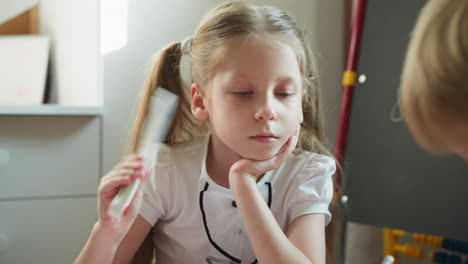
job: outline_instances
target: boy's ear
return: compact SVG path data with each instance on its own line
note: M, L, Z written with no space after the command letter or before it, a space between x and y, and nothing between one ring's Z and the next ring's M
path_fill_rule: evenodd
M209 119L209 114L205 103L206 101L204 96L199 85L197 83L193 83L191 87L191 111L195 118L199 120L205 120Z

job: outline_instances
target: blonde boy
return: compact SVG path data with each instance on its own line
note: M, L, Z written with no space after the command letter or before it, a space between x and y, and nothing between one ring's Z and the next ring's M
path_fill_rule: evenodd
M431 0L425 5L420 14L415 27L408 47L401 80L401 90L400 101L402 113L413 135L419 144L427 150L433 152L441 152L456 153L468 161L468 0Z

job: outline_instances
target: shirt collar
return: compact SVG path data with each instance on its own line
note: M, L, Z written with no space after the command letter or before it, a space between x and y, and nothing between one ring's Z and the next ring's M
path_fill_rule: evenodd
M228 197L232 198L233 195L230 189L221 186L214 182L208 174L206 168L206 162L209 142L212 134L209 134L203 138L202 142L202 146L200 155L202 155L199 182L199 191L202 191L205 187L206 183L210 184L209 185L210 191L217 191ZM272 177L273 171L269 171L265 173L265 174L259 182L257 182L257 187L264 197L268 195L266 187L264 188L265 183L269 182L271 177Z

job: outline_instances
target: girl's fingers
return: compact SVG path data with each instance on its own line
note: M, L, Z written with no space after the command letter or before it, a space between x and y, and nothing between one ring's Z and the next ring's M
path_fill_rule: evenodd
M301 126L299 123L297 130L295 134L296 138L295 139L294 148L292 149L295 149L298 143L299 138L300 134Z
M112 174L114 176L123 176L135 174L138 170L132 169L117 169L119 170L115 170Z
M116 165L109 173L102 177L98 189L99 200L98 205L99 219L109 219L108 210L111 202L119 192L120 189L132 183L137 178L144 180L149 175L149 171L143 164L143 159L137 155L129 155ZM128 217L125 218L128 223L132 222L141 205L142 195L139 189L127 210ZM142 184L140 184L140 189Z
M151 171L147 168L143 166L142 170L141 168L141 174L143 182L146 178L148 178L151 173Z
M143 198L142 200L142 196L141 183L135 195L129 205L128 209L124 213L124 217L127 217L133 219L135 215L139 212Z
M230 168L232 172L241 174L246 173L252 175L256 177L268 171L276 169L287 157L289 153L293 151L297 143L297 136L291 136L288 140L282 147L276 156L272 157L271 159L260 161L246 160L246 159L236 162L234 166Z
M115 168L116 169L135 169L139 168L143 166L143 163L139 161L135 160L127 160L129 161L124 161L118 164Z
M142 156L135 154L131 154L123 158L109 173L102 177L102 180L106 180L113 177L124 175L132 175L136 173L144 168Z
M102 180L107 180L110 178L116 177L120 176L131 175L137 174L137 177L139 177L138 174L143 174L142 173L143 169L145 168L144 165L143 165L132 168L118 168L111 171L106 175L103 178L102 176Z
M299 136L300 130L300 124L298 124L297 128L294 134L288 138L288 140L282 147L276 156L278 156L283 153L289 154L290 153L294 150L297 144Z
M296 135L292 137L291 141L291 145L289 147L288 154L295 150L296 147L298 142L299 137L300 136Z
M149 174L149 170L145 167L144 166L140 168L136 170L135 170L133 174L131 174L131 176L133 179L137 179L138 178L142 180L142 181L147 178Z
M119 176L117 177L113 177L105 181L102 181L100 185L98 190L100 194L116 193L121 187L121 186L125 186L129 184L134 180L131 176Z
M294 136L289 137L288 141L286 142L278 153L273 159L280 157L285 156L293 151L297 143L297 136L294 135Z
M128 207L124 213L124 217L131 219L135 219L134 218L138 213L140 209L143 198L143 193L142 188L143 184L140 184L136 193ZM141 178L143 182L150 174L150 170L145 168L141 171Z
M116 177L127 176L129 176L135 173L135 171L133 170L113 170L108 173L108 174L101 178L101 182L103 182L107 181Z
M127 164L129 161L130 163L137 162L143 162L143 157L140 155L134 154L130 154L121 159L119 163L112 169L116 169L119 168L123 165L121 164Z
M127 180L123 180L126 184L123 185L127 185L136 179L139 178L143 180L147 177L148 173L148 170L144 168L135 171L133 170L123 170L119 171L114 174L111 174L101 180L101 184L104 185L109 185L110 183L114 183L119 180L128 179L129 181L127 184Z
M115 177L100 186L99 191L99 207L100 217L109 217L108 212L111 202L116 196L119 192L119 190L125 186L129 185L134 179L129 176L125 176L121 177Z
M274 169L287 158L287 155L293 151L295 147L295 141L296 136L291 136L283 147L281 151L274 157L271 159L266 161L266 170L272 170Z
M137 178L139 178L143 180L150 174L149 170L143 166L143 167L136 170L120 169L122 170L113 171L108 174L101 179L101 186L107 186L113 183L114 184L117 182L122 181L127 182L127 178L130 182L128 184Z
M131 154L130 154L124 157L121 161L121 162L125 161L129 161L133 160L138 161L142 161L143 159L143 157L142 156L135 153Z

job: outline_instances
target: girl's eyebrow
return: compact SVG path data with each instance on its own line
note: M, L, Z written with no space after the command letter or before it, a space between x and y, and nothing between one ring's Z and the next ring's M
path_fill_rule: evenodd
M282 78L278 78L276 81L277 84L288 84L295 83L294 79L290 77L280 77Z
M298 84L297 80L293 77L287 76L285 77L281 77L276 80L276 83L279 85L293 85L294 88L297 88Z
M286 75L288 76L283 76L276 79L275 81L278 83L287 83L285 84L292 83L296 83L296 81L294 77L292 76ZM233 73L230 77L231 80L241 80L248 81L250 78L246 75L248 74L238 73Z
M300 86L300 80L295 80L298 79L293 76L289 75L285 75L280 77L279 77L274 80L275 86L275 87L282 86L287 86L289 90L290 89L297 90ZM254 86L251 79L252 77L249 78L248 74L242 73L233 73L225 80L229 80L228 82L234 83L240 85L238 84L246 85L251 88Z
M233 73L232 75L231 73L230 79L233 80L249 80L248 76L246 74L238 73Z

